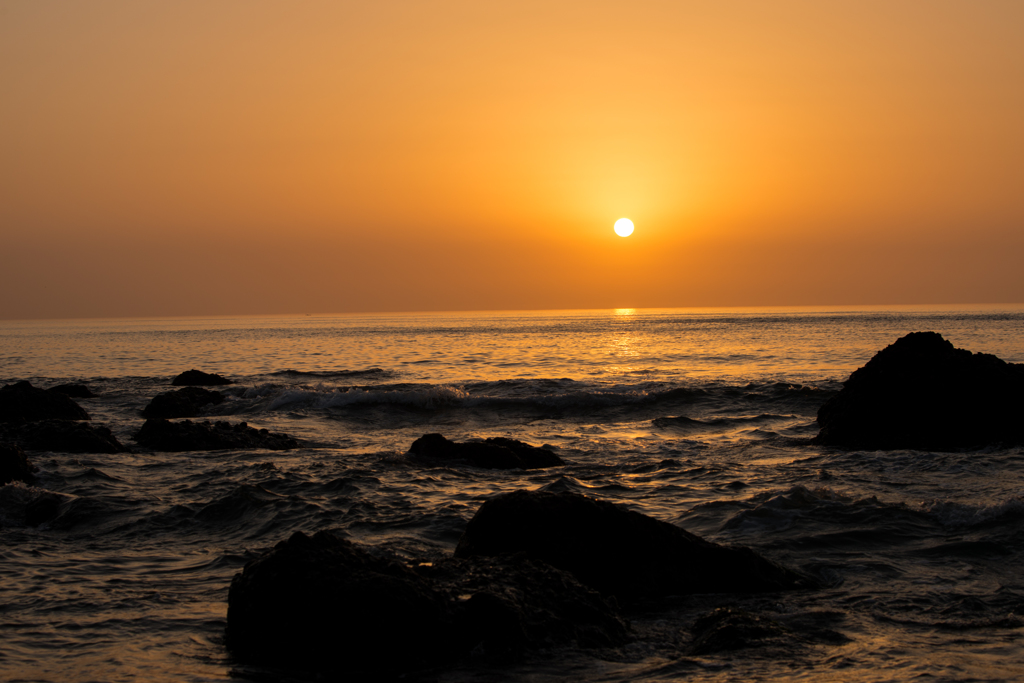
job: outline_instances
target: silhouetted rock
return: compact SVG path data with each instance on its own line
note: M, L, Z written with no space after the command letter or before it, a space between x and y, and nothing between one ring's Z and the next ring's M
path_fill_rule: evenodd
M208 373L192 369L180 374L173 379L172 385L177 386L216 386L233 384L232 381L218 374Z
M745 548L721 546L707 541L677 527L611 503L568 492L517 491L496 496L484 503L470 521L454 553L458 557L487 556L521 552L570 572L582 583L606 594L628 599L660 595L723 592L741 593L783 590L815 586L814 582Z
M94 398L98 396L93 392L85 384L63 384L47 389L49 391L63 394L72 398Z
M533 446L517 440L500 437L489 438L482 442L452 442L440 434L425 434L412 443L408 453L421 459L439 462L461 462L485 469L536 469L560 466L565 464L559 457L547 449Z
M29 421L49 419L86 420L90 419L88 413L69 397L60 393L36 388L26 381L21 381L0 388L0 422L10 422Z
M134 437L139 444L154 451L197 451L227 449L259 448L274 450L282 450L298 448L302 445L295 439L284 434L272 433L265 429L257 429L250 427L244 422L233 424L223 421L212 423L208 421L194 422L187 420L172 422L162 419L156 418L147 420Z
M0 428L3 438L16 443L26 450L35 451L48 451L68 453L110 453L127 452L129 449L122 445L108 427L88 424L78 421L54 419L23 423L13 423Z
M350 672L374 669L382 676L449 662L457 655L453 617L448 601L430 582L402 565L375 557L329 532L322 531L311 537L298 532L249 564L232 579L228 597L227 644L236 656L248 661L320 669L335 669Z
M0 443L0 485L7 484L13 481L21 481L26 482L31 479L36 469L28 460L23 451L18 445L11 443Z
M164 393L156 395L142 412L143 416L149 418L173 418L194 417L199 415L201 408L207 405L223 403L224 395L217 391L204 389L197 387L187 387L179 390Z
M527 558L444 560L416 571L395 562L375 556L326 530L310 537L298 532L249 564L233 578L228 596L227 643L235 656L246 661L383 678L449 664L478 647L496 659L514 656L526 649L573 642L583 646L623 644L628 629L609 604L566 573Z
M1024 444L1024 366L1005 362L993 355L957 349L935 332L914 332L903 337L879 352L844 383L844 388L819 409L817 419L820 429L816 441L821 444L870 449L911 449L949 451L995 444Z

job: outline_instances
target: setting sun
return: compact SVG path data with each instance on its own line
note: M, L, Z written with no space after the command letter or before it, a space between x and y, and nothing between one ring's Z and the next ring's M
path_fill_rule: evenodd
M621 218L614 223L614 230L617 235L624 237L631 235L634 230L634 224L629 218Z

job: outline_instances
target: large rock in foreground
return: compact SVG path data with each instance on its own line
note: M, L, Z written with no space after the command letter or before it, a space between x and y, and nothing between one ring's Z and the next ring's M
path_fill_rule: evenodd
M49 391L33 387L28 381L21 381L0 388L0 422L14 422L52 419L73 420L90 420L88 413L71 398L59 392Z
M225 421L209 422L193 422L189 420L170 422L164 419L148 419L135 435L136 442L150 450L168 452L217 450L224 449L259 449L282 450L299 448L302 444L297 440L285 434L272 433L267 430L250 427L244 422L232 424Z
M492 556L522 552L573 574L582 583L608 595L631 599L665 595L722 592L742 593L783 590L814 586L814 582L745 548L734 548L711 543L675 526L613 504L576 494L535 491L516 491L488 499L469 522L455 552L456 557Z
M452 616L446 599L424 579L402 565L374 558L347 541L324 531L311 537L298 532L249 564L232 579L228 597L227 645L242 660L300 668L357 671L375 667L383 674L420 668L449 661L455 657Z
M993 355L957 349L935 332L914 332L903 337L879 352L844 383L844 388L819 409L817 420L821 430L815 440L822 444L865 449L911 449L947 451L999 444L1024 444L1024 365L1007 363Z
M536 447L517 440L501 437L491 437L482 442L454 442L437 433L424 435L413 442L408 453L415 457L438 464L463 463L486 469L537 469L560 466L565 464L559 457L546 448Z
M193 369L181 373L172 380L172 386L216 386L233 384L232 381L216 373L208 373Z
M152 418L181 418L198 416L202 408L208 405L218 405L224 401L224 395L217 391L204 389L190 386L179 390L159 394L155 396L142 412L143 417Z
M249 564L232 581L228 596L227 645L237 658L251 662L330 672L334 677L369 676L375 680L450 664L477 647L498 658L514 655L531 646L541 647L570 642L582 645L620 645L627 638L627 628L608 603L565 573L521 556L505 563L483 559L441 561L421 572L371 554L326 530L310 537L298 532Z

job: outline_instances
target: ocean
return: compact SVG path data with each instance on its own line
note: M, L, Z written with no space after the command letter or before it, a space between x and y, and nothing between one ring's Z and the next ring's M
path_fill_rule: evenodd
M936 330L958 347L1024 363L1024 305L974 306L631 310L37 321L0 321L0 383L25 380L44 388L67 382L86 383L97 395L77 402L135 452L115 454L29 453L39 470L35 483L0 486L0 679L11 681L264 681L289 679L233 659L224 646L228 585L244 564L295 532L333 529L378 554L414 564L449 555L481 502L498 493L521 489L570 491L621 504L717 542L745 546L825 581L825 589L773 594L674 597L628 608L633 640L615 649L560 648L529 653L519 662L499 664L473 658L429 676L434 681L1013 681L1024 676L1024 449L994 447L969 452L851 451L813 445L816 410L873 354L910 331ZM134 443L143 408L181 372L192 368L221 374L235 381L201 419L240 421L306 441L302 449L152 453ZM690 630L696 618L721 605L754 611L784 626L814 622L842 636L780 651L757 647L703 656L686 654ZM506 471L426 466L405 456L415 438L434 431L456 441L499 436L552 447L567 465L546 470ZM48 491L61 497L58 515L37 527L25 522L25 507Z

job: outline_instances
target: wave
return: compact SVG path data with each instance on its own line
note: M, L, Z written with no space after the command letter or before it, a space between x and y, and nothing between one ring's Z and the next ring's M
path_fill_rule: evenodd
M786 415L762 414L757 416L721 417L702 420L684 416L655 418L651 423L662 429L686 433L727 430L749 426L758 426L772 424L782 421L792 421L798 416Z
M1013 523L1024 520L1024 497L1014 496L1004 501L991 504L973 504L948 501L932 501L922 505L922 510L928 515L933 517L944 526L951 527L972 527Z
M369 378L395 377L397 373L377 367L360 370L312 371L304 371L288 369L267 373L268 376L273 376L297 378L338 379Z
M325 410L377 405L392 405L419 409L480 408L499 410L537 410L543 412L572 412L623 408L658 409L688 408L698 404L735 406L738 395L744 408L769 407L784 407L806 415L814 414L829 392L815 387L786 384L732 386L724 385L666 386L661 383L602 385L563 379L530 379L460 384L421 384L411 383L337 386L321 382L301 386L265 383L236 391L236 398L257 402L264 410L297 409ZM730 425L709 420L686 422L689 418L657 418L655 425L666 428L683 428L700 426L721 427ZM756 425L795 419L793 415L765 411L755 417L737 418ZM231 405L234 412L245 411L249 405Z
M349 388L342 390L299 390L293 389L277 390L266 407L270 410L277 410L285 407L292 408L299 404L305 407L324 410L360 405L392 404L427 409L455 405L469 398L469 394L460 388L446 385L426 385L420 388L400 390L357 388Z

